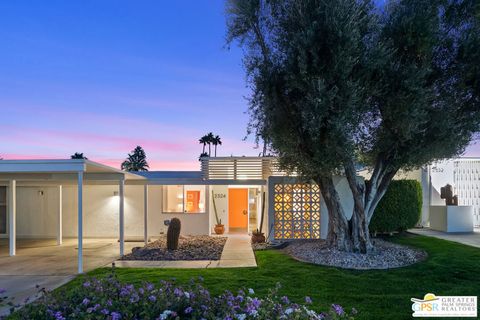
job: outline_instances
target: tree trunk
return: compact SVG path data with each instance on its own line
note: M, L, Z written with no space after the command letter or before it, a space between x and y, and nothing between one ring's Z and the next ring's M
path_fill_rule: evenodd
M373 251L373 246L370 239L369 230L367 220L358 210L354 210L351 218L348 220L342 207L338 194L334 188L333 184L322 182L324 183L320 183L321 192L328 210L329 220L327 239L326 239L328 246L342 251L363 253L367 253Z
M345 216L344 211L341 205L340 198L335 188L331 177L322 177L315 180L319 186L324 200L328 210L329 221L327 239L327 245L338 250L351 252L353 249L353 244L349 230L349 224Z
M370 240L367 218L365 213L364 196L366 188L363 180L357 179L356 171L353 163L345 165L345 174L351 190L354 202L354 207L350 223L350 227L352 238L354 251L362 253L367 253L373 250L373 246Z

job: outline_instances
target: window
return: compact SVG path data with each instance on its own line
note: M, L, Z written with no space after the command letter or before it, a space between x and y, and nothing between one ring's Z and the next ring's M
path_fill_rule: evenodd
M163 213L201 213L205 212L205 186L177 185L169 185L163 187Z

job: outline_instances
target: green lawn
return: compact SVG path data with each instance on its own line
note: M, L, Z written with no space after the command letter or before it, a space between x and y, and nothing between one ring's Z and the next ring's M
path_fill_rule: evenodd
M429 255L428 260L409 267L385 271L355 271L324 267L298 262L278 251L273 250L256 252L258 268L208 269L117 269L117 273L121 280L130 283L140 283L144 281L155 282L161 279L169 279L174 278L181 282L200 276L204 277L204 285L214 293L219 293L226 289L235 290L241 287L253 288L258 293L263 294L278 282L282 284L282 293L301 303L304 296L310 296L314 301L314 309L323 310L327 309L331 303L337 303L347 308L355 307L359 312L358 319L411 319L411 297L421 298L426 293L431 292L437 295L480 295L480 249L438 239L408 234L391 239L399 243L425 249ZM109 269L98 269L88 273L98 277L108 273ZM73 288L81 281L81 277L66 285L68 289Z

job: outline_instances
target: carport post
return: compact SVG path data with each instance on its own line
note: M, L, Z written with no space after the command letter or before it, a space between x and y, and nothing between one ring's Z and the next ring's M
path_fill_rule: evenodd
M83 172L79 170L78 175L78 273L83 273Z
M144 242L146 246L148 243L148 184L145 184L144 189Z
M9 221L9 256L15 256L16 252L16 180L9 180L9 197L8 201Z
M120 256L124 256L124 177L122 177L119 182L119 238Z
M59 207L58 208L57 227L57 245L62 245L63 240L62 227L63 223L62 222L62 214L63 216L62 209L63 211L62 204L62 198L63 194L62 185L59 185L58 188L59 204L58 202Z

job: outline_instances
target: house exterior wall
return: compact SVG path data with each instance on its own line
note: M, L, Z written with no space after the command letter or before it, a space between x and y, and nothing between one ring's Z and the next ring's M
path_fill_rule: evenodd
M17 237L22 238L56 238L56 233L58 206L58 187L17 187ZM117 186L86 185L84 189L83 214L83 223L84 237L113 238L118 237L119 231L118 219L119 205L119 196L114 196L114 192L119 191ZM182 234L208 234L209 230L208 211L204 213L187 214L183 213L167 214L162 213L162 186L149 186L148 221L149 236L158 236L161 232L165 232L164 220L178 217L182 223ZM144 186L126 185L125 190L125 238L143 238L144 222L144 201ZM63 237L77 237L77 188L73 186L63 186Z
M210 218L211 224L209 227L210 233L213 233L212 228L216 224L216 220L213 202L215 200L217 211L218 216L225 228L225 232L229 232L228 227L229 226L228 221L228 185L210 185L209 188L209 198Z

